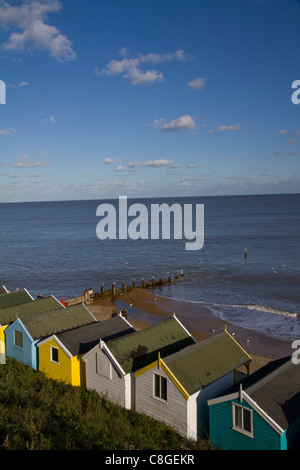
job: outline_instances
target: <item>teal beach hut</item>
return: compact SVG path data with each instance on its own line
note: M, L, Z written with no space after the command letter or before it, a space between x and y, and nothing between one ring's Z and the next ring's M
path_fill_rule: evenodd
M271 362L245 379L239 384L229 389L221 395L208 401L209 413L209 431L211 443L218 448L229 450L286 450L299 449L300 445L300 366L293 363L290 357Z

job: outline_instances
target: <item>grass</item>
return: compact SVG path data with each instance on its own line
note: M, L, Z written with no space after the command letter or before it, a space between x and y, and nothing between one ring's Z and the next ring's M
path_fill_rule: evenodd
M193 443L185 439L163 423L156 421L145 415L123 409L93 392L49 379L43 373L7 357L5 365L0 365L0 450L180 450L207 450L211 449L209 442L205 440L197 443Z

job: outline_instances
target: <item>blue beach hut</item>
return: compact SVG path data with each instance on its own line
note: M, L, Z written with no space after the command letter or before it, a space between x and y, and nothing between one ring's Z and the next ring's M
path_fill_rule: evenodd
M45 313L38 314L25 318L19 318L8 326L5 330L6 344L6 355L37 369L38 365L38 352L37 343L47 337L65 331L85 325L98 322L84 304L80 304L72 307L64 308Z
M300 443L300 367L292 362L290 357L271 362L245 379L239 384L229 389L214 399L208 400L209 414L209 431L211 443L218 448L229 450L286 450L299 449Z
M5 363L5 331L9 324L13 322L18 318L23 319L21 318L29 317L34 315L52 311L58 309L64 309L63 305L52 295L44 298L30 301L29 302L27 297L22 299L27 301L22 304L15 304L1 308L0 306L0 364Z

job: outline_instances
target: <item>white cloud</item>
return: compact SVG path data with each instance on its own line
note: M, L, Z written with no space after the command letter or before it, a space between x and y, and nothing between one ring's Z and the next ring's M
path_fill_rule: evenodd
M31 158L26 154L25 154L21 157L20 157L16 164L12 165L15 167L30 168L39 166L43 165L43 162L33 162Z
M183 50L178 50L172 53L163 54L153 53L152 53L141 55L140 54L139 58L142 63L152 62L153 63L157 63L168 62L173 60L180 61L185 61L189 59L185 54Z
M168 123L165 122L162 126L162 130L165 131L169 132L183 130L192 130L196 129L196 125L194 119L189 115L184 115Z
M156 64L161 63L168 62L173 60L178 61L184 61L188 59L183 50L179 50L175 52L166 54L151 53L147 54L141 54L134 58L129 58L125 56L128 54L127 48L122 48L120 52L123 58L120 60L111 60L102 72L109 76L122 74L122 78L127 79L133 86L140 85L151 84L157 81L161 83L164 79L163 73L156 70L142 70L141 67L143 64L152 63ZM100 75L98 67L94 69L94 74Z
M126 74L124 74L124 78L128 78L132 85L142 85L151 84L157 81L162 82L164 79L163 74L158 72L154 70L149 70L145 72L144 72L138 68L130 68Z
M15 6L9 5L6 1L2 1L0 5L0 28L7 30L13 30L10 34L8 40L2 46L4 50L20 52L28 49L48 51L52 57L61 62L72 60L76 59L76 54L73 49L71 41L54 26L46 24L48 13L61 11L62 5L59 0L28 0L19 6Z
M125 171L129 169L125 167L123 167L120 165L117 166L115 171L119 171L117 172L121 171Z
M152 124L151 125L152 127L157 128L164 124L165 122L166 121L162 118L158 119L154 119Z
M201 89L205 86L205 81L207 81L203 78L199 77L189 82L188 85L190 89L197 91Z
M281 129L283 130L279 130L278 133L279 135L283 135L287 133L287 130Z
M26 177L27 178L39 178L45 175L42 174L40 173L27 174L27 175L15 173L11 173L9 176L11 177L9 178L22 178Z
M172 160L160 159L156 159L154 160L150 160L143 162L135 161L137 162L129 162L127 166L123 166L119 165L116 169L117 172L126 171L132 172L135 171L140 171L140 168L144 167L155 168L168 167L171 169L179 167L183 166L182 165L174 162Z
M9 87L18 88L19 88L30 85L29 82L23 81L21 82L20 82L16 85L12 84L8 84Z
M239 131L241 129L240 124L236 124L234 125L223 125L219 126L216 130L214 129L210 129L208 132L208 133L213 134L217 131L219 132L232 131Z
M115 160L112 158L104 158L103 163L107 163L105 164L110 165L113 163L121 161L119 160L121 159L117 158Z
M96 66L93 71L95 75L99 75L98 76L102 75L101 69L100 71L99 68Z
M120 74L126 72L131 69L136 68L139 64L139 59L127 59L125 58L121 60L111 60L107 66L107 67L102 71L108 75L113 75Z
M136 166L132 166L129 164L125 167L121 166L123 165L118 165L115 170L117 172L122 172L124 171L131 172L140 171L134 167Z
M41 166L50 166L50 165L40 161L35 162L26 154L25 154L21 157L20 157L16 163L12 163L0 162L0 166L3 167L26 168L31 168Z
M151 167L155 168L167 166L170 166L170 168L175 164L171 161L164 159L157 159L155 160L149 160L145 162L141 163L141 166Z
M52 115L48 118L46 118L45 117L44 122L49 122L53 124L57 123L56 122L55 117L56 116Z
M236 125L222 125L217 128L217 130L221 132L226 131L236 131L240 130L240 125L238 124L234 124Z
M0 137L2 134L2 136L11 134L12 133L16 133L16 129L12 128L9 128L5 129L0 129Z

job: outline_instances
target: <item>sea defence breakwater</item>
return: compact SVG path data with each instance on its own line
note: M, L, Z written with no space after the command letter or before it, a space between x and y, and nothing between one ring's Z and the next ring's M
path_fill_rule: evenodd
M109 289L105 289L105 285L103 283L100 288L100 292L96 292L91 288L84 290L84 294L80 296L66 300L65 302L67 307L82 303L89 305L96 301L109 298L113 299L117 298L120 294L132 291L132 290L137 288L146 289L152 289L166 285L175 282L184 277L183 271L181 269L180 274L177 273L173 279L170 275L166 280L160 277L157 281L153 275L151 280L147 282L143 277L141 281L141 284L137 284L137 280L133 279L132 286L126 286L126 282L122 282L122 286L118 288L115 281Z

